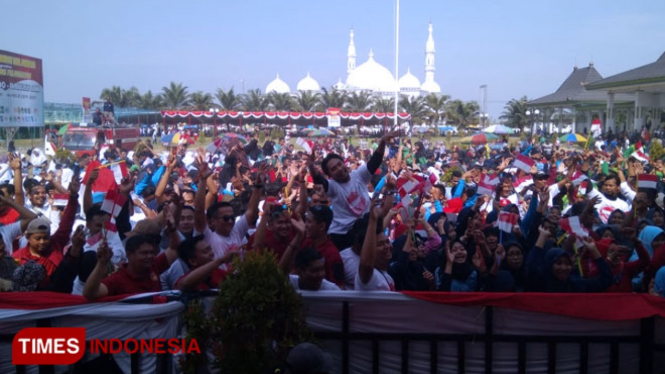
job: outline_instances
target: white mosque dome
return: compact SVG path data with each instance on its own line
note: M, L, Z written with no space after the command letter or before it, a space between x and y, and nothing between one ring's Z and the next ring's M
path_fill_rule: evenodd
M425 92L430 93L441 93L441 89L438 83L434 82L435 81L426 80L422 85L420 89Z
M266 94L271 92L282 93L290 93L290 89L288 85L283 81L279 78L279 74L278 73L276 79L269 83L266 88L265 92Z
M346 89L346 85L341 81L341 78L339 78L337 83L333 85L333 88L337 90L344 90Z
M349 75L346 81L346 85L349 89L358 90L364 90L376 92L395 92L396 88L396 82L389 70L374 60L372 51L370 51L369 58L366 62L356 67Z
M400 90L419 90L421 86L419 79L410 72L410 69L407 69L407 73L402 76L399 80L398 83Z
M297 91L320 91L320 86L317 81L310 76L309 72L308 72L306 77L299 81L297 85Z

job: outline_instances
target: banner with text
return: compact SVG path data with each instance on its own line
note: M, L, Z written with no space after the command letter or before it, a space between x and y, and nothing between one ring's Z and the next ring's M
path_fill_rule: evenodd
M40 59L0 50L0 127L37 127L44 126L43 95L43 83L42 60Z

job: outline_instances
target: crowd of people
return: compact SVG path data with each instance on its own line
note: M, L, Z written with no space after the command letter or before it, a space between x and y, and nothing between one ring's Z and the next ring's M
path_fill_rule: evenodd
M295 290L426 291L461 292L642 292L665 296L665 213L663 206L664 160L649 160L646 149L660 139L627 141L615 136L596 139L593 144L561 145L536 136L511 145L504 139L491 144L446 146L441 142L411 139L394 131L359 148L346 140L327 138L314 142L300 138L294 145L282 138L259 145L257 135L244 146L236 139L229 139L226 147L190 149L184 144L162 153L147 146L136 152L100 145L92 155L84 155L71 165L32 155L9 154L0 187L0 284L2 291L44 290L82 295L89 299L115 295L166 290L196 291L218 288L232 270L234 260L248 251L270 251Z

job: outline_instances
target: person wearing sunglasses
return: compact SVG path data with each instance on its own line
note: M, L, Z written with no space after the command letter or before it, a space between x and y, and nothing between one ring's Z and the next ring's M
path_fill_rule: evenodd
M217 191L207 191L206 187L207 179L213 174L203 156L199 155L196 162L199 173L198 187L195 197L195 220L194 225L196 233L202 233L206 240L211 246L216 259L223 257L233 247L239 247L243 245L247 234L251 226L255 225L259 212L258 205L260 200L265 178L265 165L257 174L252 187L253 191L245 213L237 219L231 204L227 202L220 202L210 205L206 211L206 202L216 201Z

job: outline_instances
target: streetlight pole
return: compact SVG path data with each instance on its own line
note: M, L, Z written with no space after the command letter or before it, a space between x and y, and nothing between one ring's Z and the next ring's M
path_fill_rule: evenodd
M219 112L219 109L217 108L211 108L210 111L212 113L213 117L213 137L216 138L217 136L217 128L216 119Z
M529 116L530 121L531 133L532 138L535 134L535 124L534 117L538 116L540 113L541 112L537 109L532 110L528 110L524 113L528 116Z

